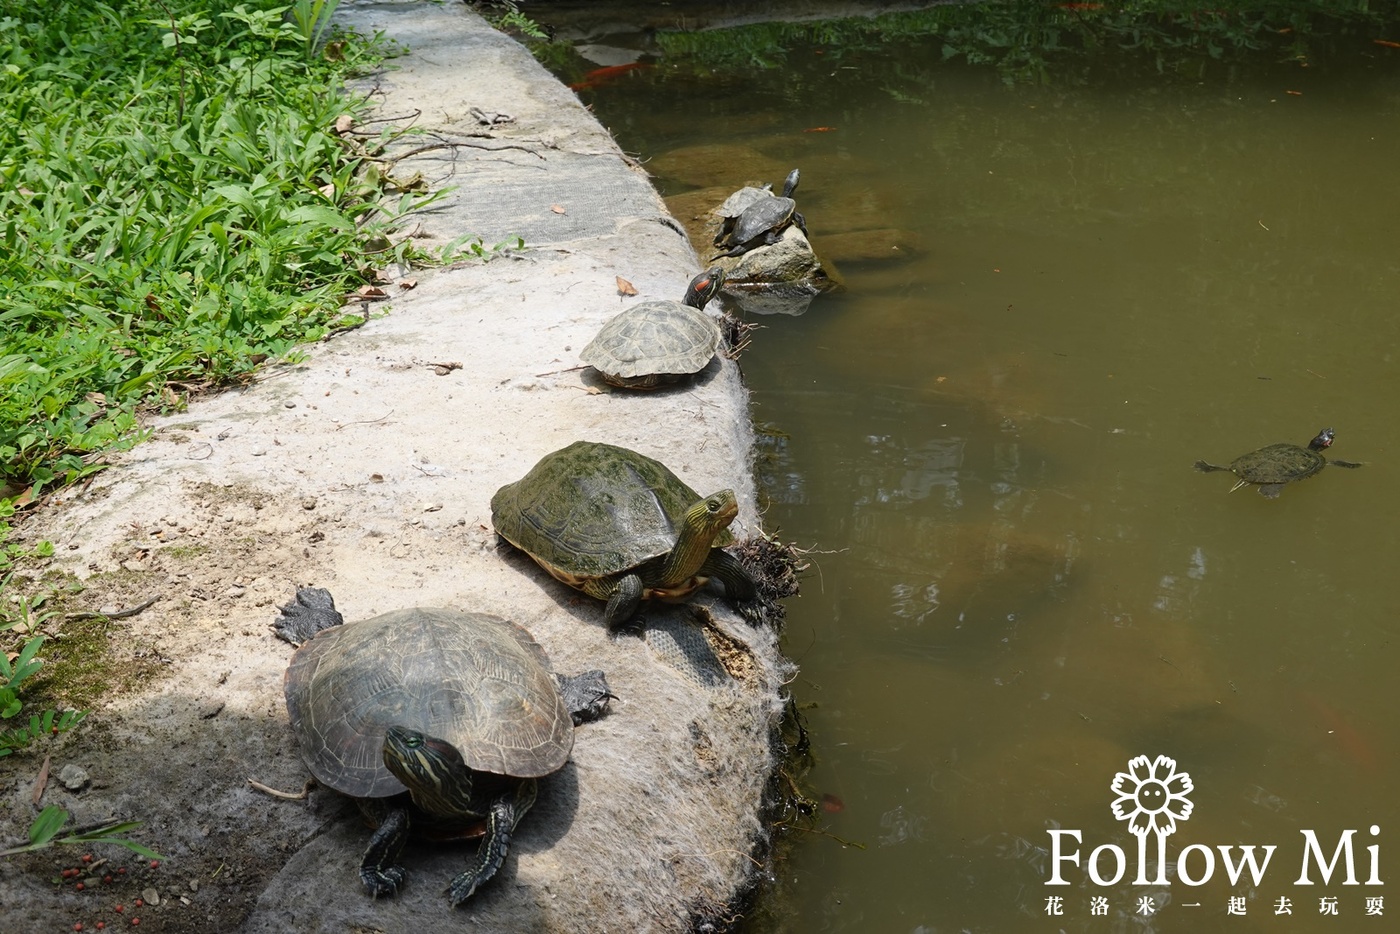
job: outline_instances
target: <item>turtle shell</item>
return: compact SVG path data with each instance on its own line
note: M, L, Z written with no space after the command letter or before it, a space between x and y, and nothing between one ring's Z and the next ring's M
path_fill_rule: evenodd
M761 236L767 232L781 227L791 220L796 206L795 200L789 197L771 196L755 201L738 217L730 238L731 242L736 244L745 243Z
M657 300L633 306L610 319L580 354L580 359L599 370L611 382L616 378L627 381L653 376L697 374L713 359L721 338L719 327L707 313L675 301Z
M762 198L772 195L771 186L757 187L747 186L731 194L714 212L722 218L737 218L751 205Z
M582 440L545 456L520 480L501 487L492 498L492 518L496 531L518 548L530 554L555 577L577 587L584 581L617 575L669 553L676 542L688 508L703 498L658 461L625 448ZM714 540L717 547L734 540L727 528Z
M545 776L564 766L573 745L573 726L544 651L522 627L498 617L449 609L411 608L324 630L294 653L283 681L288 711L304 760L318 781L348 795L364 798L388 797L407 790L382 762L384 735L390 725L402 725L453 744L471 769L522 778Z
M1231 463L1230 469L1239 479L1256 484L1273 484L1293 482L1314 475L1326 465L1326 459L1316 451L1292 443L1276 443L1240 456Z

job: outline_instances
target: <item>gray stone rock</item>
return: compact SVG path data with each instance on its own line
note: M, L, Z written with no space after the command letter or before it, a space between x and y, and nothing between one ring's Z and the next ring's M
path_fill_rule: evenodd
M76 792L82 790L88 786L91 780L87 771L76 765L69 764L62 767L59 773L59 781L67 790Z

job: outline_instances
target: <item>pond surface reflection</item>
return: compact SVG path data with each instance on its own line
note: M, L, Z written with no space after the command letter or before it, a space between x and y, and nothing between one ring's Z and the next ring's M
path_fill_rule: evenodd
M626 148L644 154L679 216L749 181L778 182L793 164L803 169L799 200L818 251L835 260L849 290L818 299L802 317L764 316L743 361L763 439L759 468L772 529L818 552L785 634L817 760L807 785L827 802L819 826L785 858L759 912L766 928L789 931L1380 931L1375 885L1297 883L1310 828L1330 860L1342 831L1353 830L1358 882L1370 873L1366 847L1399 837L1400 722L1395 713L1397 516L1396 352L1400 349L1400 57L1351 45L1307 68L1270 61L1208 69L1191 82L1139 67L1041 87L1005 83L993 70L942 62L936 41L904 43L827 68L819 45L793 50L784 68L725 77L640 68L588 99ZM1166 840L1172 883L1136 885L1138 841L1111 811L1111 782L1135 757L1164 755L1192 776L1191 813ZM1366 463L1361 471L1326 470L1271 501L1191 468L1198 457L1219 463L1273 441L1305 442L1326 426L1337 430L1336 456ZM1229 881L1218 847L1277 846L1262 882ZM1123 879L1099 886L1087 872L1091 851L1106 843L1127 855ZM1082 844L1063 836L1065 887L1050 886L1055 829L1080 830ZM1176 878L1176 860L1191 845L1185 872L1201 877L1209 849L1216 871L1198 887ZM1100 851L1097 872L1114 876L1114 851Z

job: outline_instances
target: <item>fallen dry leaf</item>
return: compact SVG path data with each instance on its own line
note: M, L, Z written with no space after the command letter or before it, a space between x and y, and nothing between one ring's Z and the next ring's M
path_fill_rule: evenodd
M354 118L349 115L342 115L335 120L334 131L337 135L343 135L351 130L355 124Z
M376 286L370 285L365 285L356 290L355 295L362 298L382 298L387 296L387 293L382 289Z
M34 806L38 806L46 787L50 771L51 753L47 753L35 782L32 795L32 802Z
M410 290L416 287L417 283L417 279L403 279L398 282L398 285L401 290Z
M562 205L556 204L552 204L550 210L554 213L561 215L566 214L566 209Z
M632 283L620 276L615 276L618 293L623 296L634 296L638 295L638 291Z

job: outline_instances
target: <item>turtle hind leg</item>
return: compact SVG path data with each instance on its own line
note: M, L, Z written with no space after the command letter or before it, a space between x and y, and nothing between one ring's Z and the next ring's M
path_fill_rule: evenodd
M1223 470L1227 471L1231 469L1227 466L1213 465L1203 460L1199 460L1194 463L1194 469L1203 472L1221 471Z
M297 589L296 598L281 608L279 618L273 627L275 634L294 646L299 646L313 637L320 631L344 624L343 616L335 609L333 598L327 589L306 587Z
M454 908L462 904L484 883L493 877L503 863L516 826L535 801L537 784L532 778L519 782L514 788L498 796L491 802L486 819L486 833L481 843L476 857L466 870L453 879L447 889L450 902Z
M407 809L399 807L385 813L366 850L360 869L360 879L368 894L375 898L395 895L406 879L406 871L397 863L409 835L409 817Z
M595 669L571 677L556 673L560 694L575 725L599 719L606 712L609 700L617 698L608 685L603 671Z
M1352 469L1359 468L1365 465L1359 462L1353 462L1338 460L1328 460L1328 465Z
M719 258L728 257L737 257L749 251L752 247L746 243L739 243L732 246L729 250L717 254L710 258L709 262L713 262Z
M1271 484L1260 484L1259 491L1261 495L1268 499L1277 499L1286 484L1282 483L1273 483Z

